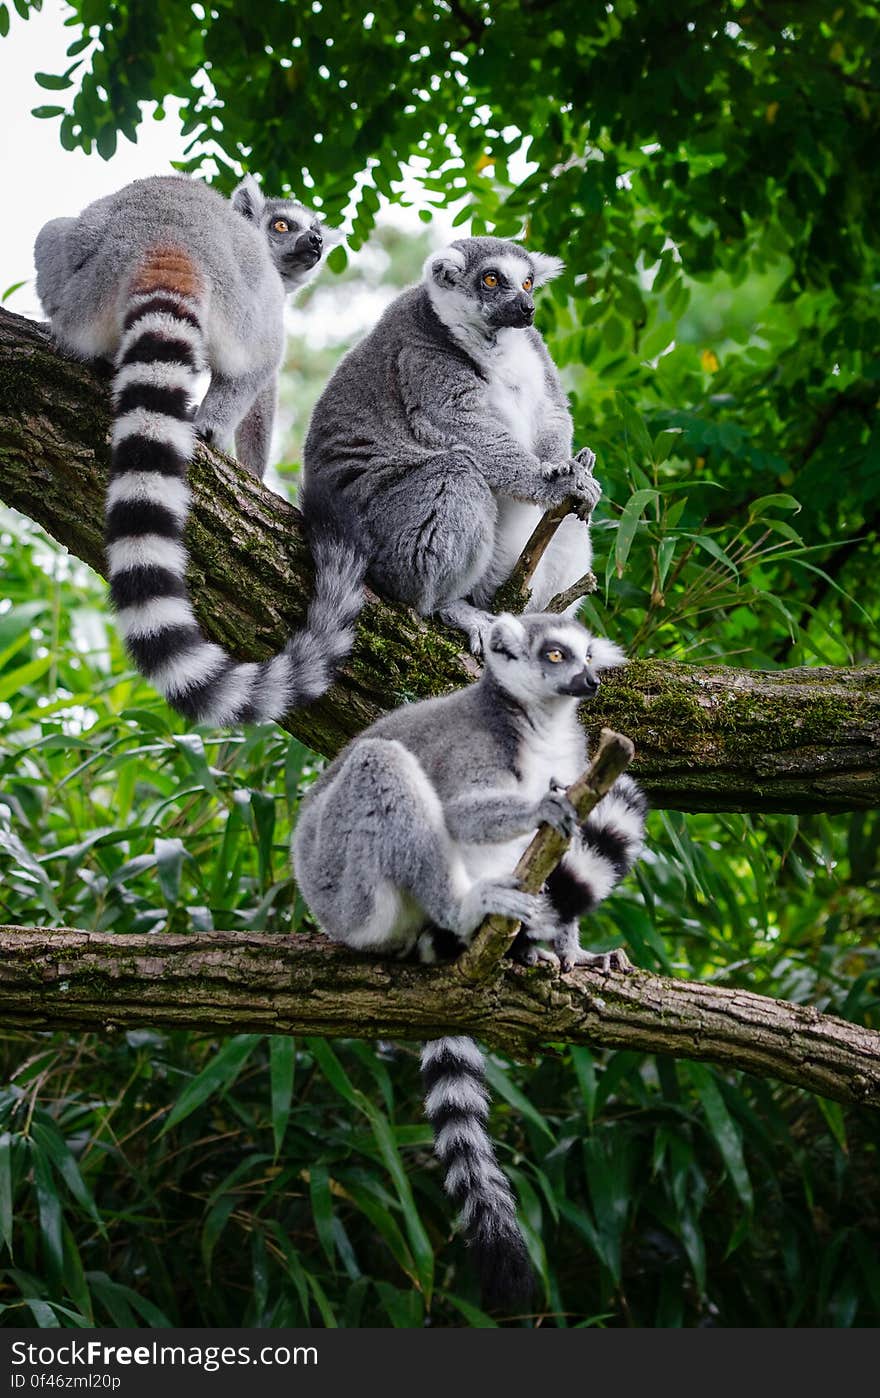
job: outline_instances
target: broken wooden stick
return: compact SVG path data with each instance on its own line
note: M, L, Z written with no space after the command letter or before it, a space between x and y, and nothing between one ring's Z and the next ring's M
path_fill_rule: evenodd
M571 513L583 518L584 501L570 495L561 502L547 510L535 526L508 578L498 589L493 600L492 609L495 614L505 611L521 613L529 602L530 584L541 560L563 520Z
M631 739L603 727L595 754L588 769L567 789L566 794L582 823L633 759L635 749ZM454 964L454 969L469 982L478 983L490 978L516 937L520 924L515 920L492 915L482 923L469 947ZM569 846L570 839L546 823L541 825L518 862L514 875L519 888L536 894L559 863Z

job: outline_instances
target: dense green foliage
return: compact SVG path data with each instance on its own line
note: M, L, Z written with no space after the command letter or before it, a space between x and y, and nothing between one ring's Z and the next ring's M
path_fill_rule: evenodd
M876 659L880 386L876 151L878 124L877 4L639 3L388 3L367 23L368 5L214 1L207 23L199 5L78 0L71 7L74 68L56 87L64 144L112 150L116 129L135 135L140 98L185 97L197 164L211 156L226 188L242 163L352 219L348 248L387 251L386 284L414 277L424 248L375 223L382 196L399 202L401 163L415 160L406 186L430 224L430 204L565 256L569 271L542 296L540 317L575 403L578 443L595 447L605 492L595 531L601 588L586 614L636 653L764 665ZM430 1155L412 1049L237 1037L221 1043L184 1034L22 1037L7 1031L0 1047L0 1302L4 1320L21 1323L24 1304L40 1324L358 1324L485 1323ZM866 1325L880 1320L880 1130L876 1118L708 1067L563 1048L532 1066L493 1062L494 1132L518 1190L545 1293L536 1312L550 1324ZM5 921L144 931L201 927L295 930L304 916L285 864L287 835L314 758L278 731L188 734L127 667L106 622L100 583L11 516L0 539L0 916ZM880 818L653 815L644 865L589 926L590 945L611 946L622 933L639 965L753 988L877 1025ZM286 454L296 460L304 412L342 345L315 354L294 339L285 393L300 405ZM311 314L328 317L361 277L357 256L311 292Z

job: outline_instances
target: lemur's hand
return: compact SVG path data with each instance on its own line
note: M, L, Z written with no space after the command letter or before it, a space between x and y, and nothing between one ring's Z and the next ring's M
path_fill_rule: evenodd
M536 805L536 824L548 823L561 834L568 838L572 837L578 827L578 819L576 810L562 789L554 786Z
M541 463L541 474L544 484L543 492L545 507L558 505L571 498L578 496L577 476L578 466L576 459L571 458L559 461Z
M577 512L581 518L588 519L602 495L601 485L594 477L595 454L590 448L583 448L572 460L574 479L574 488L572 492L579 500L579 507Z
M571 478L576 470L577 464L574 459L565 459L557 461L541 462L541 474L544 479L550 481L555 481L561 478Z

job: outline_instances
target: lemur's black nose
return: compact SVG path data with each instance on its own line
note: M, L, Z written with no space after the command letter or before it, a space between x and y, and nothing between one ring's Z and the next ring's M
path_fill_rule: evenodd
M561 692L568 695L589 698L595 697L598 692L600 685L598 677L586 668L575 674Z
M518 298L517 302L517 306L524 319L530 320L534 317L535 308L534 303L530 297L521 294Z
M322 235L320 231L313 228L308 231L307 236L308 243L317 251L321 250L323 243Z

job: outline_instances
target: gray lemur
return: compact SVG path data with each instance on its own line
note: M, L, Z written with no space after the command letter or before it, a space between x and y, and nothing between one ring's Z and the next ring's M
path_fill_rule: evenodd
M572 459L572 419L559 375L533 322L533 290L560 272L560 260L493 237L461 238L427 258L422 283L402 293L388 308L372 332L341 361L314 409L305 447L302 507L307 523L316 534L327 520L366 557L369 578L381 593L465 630L477 652L491 618L484 609L509 572L543 511L571 495L580 498L586 516L601 493L592 473L594 454L587 449ZM535 573L530 608L536 611L588 569L591 557L588 521L571 515L564 520Z
M236 664L220 646L207 642L197 623L187 589L184 530L191 502L186 477L197 434L228 449L234 433L239 458L258 478L266 468L284 338L283 309L286 294L303 286L319 267L325 241L317 217L292 199L265 199L249 176L228 200L201 183L180 177L155 177L134 182L88 206L77 218L55 219L43 227L36 240L37 289L60 347L84 359L112 358L115 366L111 472L106 504L106 551L111 594L128 650L139 669L178 711L191 719L221 724L279 717L296 704L310 702L332 683L335 663L351 648L351 625L361 605L363 564L348 548L326 534L314 546L317 582L305 629L295 634L282 653L261 664ZM210 369L210 385L196 414L192 406L198 375Z
M642 846L646 802L634 780L624 774L581 825L563 790L587 766L587 744L577 713L579 700L596 694L601 670L625 662L619 648L564 617L533 614L499 617L487 632L485 669L477 684L443 697L405 706L379 720L351 742L312 786L301 803L292 846L295 877L311 911L325 933L355 949L431 961L466 947L487 912L522 919L523 960L558 959L565 971L577 964L628 967L622 951L597 956L580 948L578 919L602 901L633 864ZM511 1189L498 1165L486 1129L488 1106L481 1053L469 1038L447 1037L425 1045L422 1063L427 1090L426 1107L449 1194L460 1208L463 1229L476 1254L488 1300L511 1299L526 1290L530 1272ZM538 825L545 821L573 836L569 850L538 896L523 893L511 879L516 862Z

